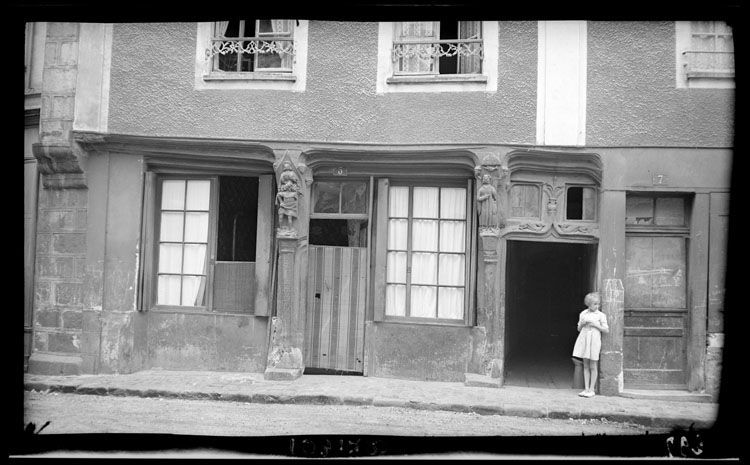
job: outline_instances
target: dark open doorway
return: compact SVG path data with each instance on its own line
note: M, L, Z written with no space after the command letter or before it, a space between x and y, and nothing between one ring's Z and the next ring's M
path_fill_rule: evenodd
M577 335L576 325L579 312L585 308L584 296L594 289L596 250L596 244L520 241L510 240L507 247L506 286L505 365L505 385L556 388L571 388L573 377L572 349Z

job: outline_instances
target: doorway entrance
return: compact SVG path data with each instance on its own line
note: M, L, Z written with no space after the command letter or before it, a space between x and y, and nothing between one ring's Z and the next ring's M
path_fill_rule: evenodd
M585 308L584 296L595 288L596 244L527 241L509 240L507 244L505 350L505 384L519 386L572 389L573 374L572 351L577 335L576 325L579 313Z

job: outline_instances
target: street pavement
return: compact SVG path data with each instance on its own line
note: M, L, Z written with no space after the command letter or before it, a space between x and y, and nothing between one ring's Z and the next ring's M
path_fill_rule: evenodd
M24 390L30 390L110 396L126 396L194 399L256 403L389 406L406 408L539 418L564 419L593 419L636 424L660 428L689 428L692 423L696 429L707 429L712 427L717 418L719 405L715 403L649 399L597 395L592 398L578 397L578 389L548 389L510 386L496 387L467 386L463 383L451 382L421 381L357 376L305 375L294 381L265 380L262 373L248 373L193 371L173 371L153 369L129 374L115 374L60 376L24 374Z

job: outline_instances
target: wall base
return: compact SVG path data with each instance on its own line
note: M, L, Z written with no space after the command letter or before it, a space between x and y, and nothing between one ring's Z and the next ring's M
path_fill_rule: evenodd
M481 387L498 388L502 387L503 383L502 377L494 378L487 376L474 373L465 373L465 378L464 385L471 387Z
M264 380L285 381L293 381L297 379L302 376L303 370L302 368L285 369L283 368L267 368L264 373Z
M44 375L58 376L81 375L81 370L82 358L78 356L70 356L51 354L46 354L34 353L29 357L28 373Z

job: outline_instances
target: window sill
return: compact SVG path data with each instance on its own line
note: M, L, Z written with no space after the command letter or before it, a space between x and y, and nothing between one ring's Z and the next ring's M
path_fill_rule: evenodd
M731 80L735 78L735 73L732 71L691 71L686 73L686 77L689 79L727 79Z
M297 79L295 75L288 73L254 73L250 72L246 73L223 73L214 72L203 76L203 80L208 82L227 81L272 81L293 82Z
M394 75L386 79L386 84L414 84L437 83L475 83L486 84L488 80L486 75Z
M208 316L226 316L249 317L256 317L255 313L243 312L210 311L203 307L191 307L169 306L155 306L148 309L145 313L183 314L190 314ZM257 315L261 317L265 315Z
M454 320L438 319L426 318L398 317L385 315L384 320L376 321L377 323L400 324L410 325L431 326L462 327L469 327L464 320Z

